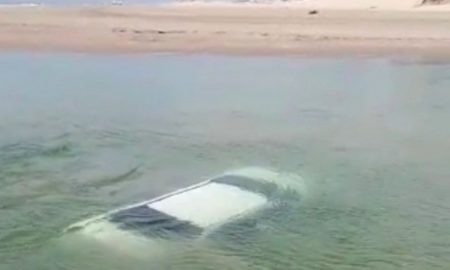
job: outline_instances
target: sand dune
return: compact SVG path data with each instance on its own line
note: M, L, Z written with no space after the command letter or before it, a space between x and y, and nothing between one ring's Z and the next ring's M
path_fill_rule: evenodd
M0 8L0 50L49 50L112 53L169 52L202 52L236 54L285 54L318 55L332 54L371 55L402 54L441 58L450 58L450 12L436 12L436 7L416 8L412 10L394 10L352 9L348 10L318 9L318 14L310 14L310 8L271 7L204 7L126 7L88 8ZM319 0L330 4L344 0ZM387 3L387 0L372 0L371 2ZM406 5L412 1L407 0L399 1ZM352 0L348 4L360 1Z

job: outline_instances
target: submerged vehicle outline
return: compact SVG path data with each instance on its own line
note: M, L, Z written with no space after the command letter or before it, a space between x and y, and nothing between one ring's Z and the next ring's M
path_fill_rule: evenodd
M98 241L110 246L114 246L118 243L123 244L160 243L175 240L201 240L215 233L228 224L240 221L290 200L298 200L302 198L305 192L303 180L300 176L292 174L285 174L261 168L245 168L224 173L201 182L148 200L122 207L71 225L64 230L65 233L75 233L84 237Z

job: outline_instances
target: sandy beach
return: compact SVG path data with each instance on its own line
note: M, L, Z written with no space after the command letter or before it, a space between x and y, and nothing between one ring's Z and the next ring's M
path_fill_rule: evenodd
M21 50L111 53L191 52L237 54L348 55L409 55L450 59L450 10L447 5L423 7L400 5L385 8L381 5L377 6L332 6L328 8L321 6L294 6L208 5L186 4L160 7L125 6L109 7L58 8L54 7L16 7L0 8L0 50Z

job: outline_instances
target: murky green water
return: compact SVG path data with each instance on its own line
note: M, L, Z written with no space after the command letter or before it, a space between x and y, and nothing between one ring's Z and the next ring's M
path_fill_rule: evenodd
M450 269L450 65L438 65L380 59L233 58L206 56L96 56L49 54L2 54L0 58L0 269L247 269ZM306 182L307 196L288 212L258 222L257 226L231 232L221 241L220 236L197 243L177 243L157 259L118 253L94 244L80 243L63 235L62 230L72 223L115 207L143 200L199 181L223 171L246 166L259 166L300 174Z

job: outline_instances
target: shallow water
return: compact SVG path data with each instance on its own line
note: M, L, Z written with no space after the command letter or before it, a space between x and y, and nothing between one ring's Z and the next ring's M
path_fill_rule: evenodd
M450 269L450 169L449 165L450 65L437 65L387 59L345 59L261 58L159 55L151 56L99 56L52 54L1 54L0 62L0 269L323 269ZM304 178L307 192L299 204L268 219L256 219L256 225L230 228L204 241L169 244L162 253L160 248L131 250L118 243L114 250L65 235L61 231L72 223L118 206L140 201L199 181L223 171L248 166L258 166L299 174Z
M289 2L294 3L302 2L303 0L235 0L0 0L0 7L5 6L33 6L37 5L52 6L93 6L116 5L159 5L170 4L175 2L200 3L232 3L237 4L241 3L254 4L277 4Z
M0 6L28 6L39 5L62 6L70 6L89 5L87 6L96 5L94 6L102 5L100 6L106 5L110 5L114 4L119 3L126 5L136 5L134 4L142 5L140 4L148 5L152 5L173 2L172 0L0 0Z

